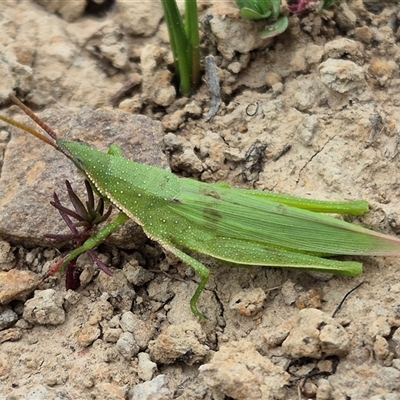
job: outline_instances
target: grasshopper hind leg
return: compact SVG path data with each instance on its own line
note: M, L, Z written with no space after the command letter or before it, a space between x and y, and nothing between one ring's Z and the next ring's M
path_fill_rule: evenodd
M169 251L174 254L191 268L193 269L196 274L200 277L200 282L195 292L190 301L190 306L193 313L199 318L200 322L204 322L208 319L197 309L197 302L209 279L210 273L209 269L201 263L187 254L182 251L171 245L165 245L165 248Z
M281 249L271 248L262 243L244 241L239 239L225 238L214 238L212 245L203 252L218 260L244 266L255 265L261 266L280 267L299 268L314 271L333 273L340 275L354 276L362 272L362 265L360 262L342 261ZM208 268L192 257L172 245L168 243L164 243L164 247L169 251L174 254L193 269L196 274L200 277L200 282L193 296L190 301L190 305L193 312L202 322L206 322L206 317L197 309L197 302L209 279L210 272ZM200 249L193 249L198 251L201 252Z
M207 254L216 259L244 266L249 265L276 267L300 268L304 270L333 273L338 275L353 276L360 274L362 271L362 265L360 262L346 261L340 261L329 258L324 258L320 256L266 246L266 244L254 242L250 242L237 239L219 237L214 239L211 247L207 249Z

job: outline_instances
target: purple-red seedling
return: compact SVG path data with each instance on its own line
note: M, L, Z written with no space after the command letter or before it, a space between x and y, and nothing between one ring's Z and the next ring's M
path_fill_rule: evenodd
M100 197L96 207L95 206L94 194L90 183L85 179L85 183L88 199L85 206L73 190L68 180L65 180L66 185L69 198L75 210L69 209L62 205L57 194L53 194L54 201L50 202L59 212L71 232L70 234L61 235L55 234L46 234L45 237L61 242L73 240L75 243L75 248L81 247L86 240L91 237L99 224L107 220L111 214L112 206L109 207L106 213L104 213L104 200ZM81 272L77 267L75 258L69 262L66 268L66 289L76 290L80 285L79 277ZM111 276L112 272L98 257L92 249L86 252L92 260L102 271ZM55 273L63 263L63 258L53 266L45 276L49 276ZM75 219L78 222L72 222L71 218Z

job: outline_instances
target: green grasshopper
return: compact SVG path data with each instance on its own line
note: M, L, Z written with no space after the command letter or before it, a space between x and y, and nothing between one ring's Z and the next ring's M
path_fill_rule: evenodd
M207 267L186 252L206 254L219 260L240 265L252 265L297 268L353 276L362 272L362 264L358 262L333 260L325 257L340 255L400 255L400 240L320 213L335 213L353 215L361 215L369 210L367 201L339 201L335 202L311 200L261 191L231 188L226 184L209 184L191 179L181 178L165 170L137 163L125 158L117 145L112 145L106 154L83 143L58 139L56 133L12 94L11 99L46 132L46 136L27 126L2 116L1 120L29 132L62 153L73 162L104 200L108 200L121 211L115 220L98 231L80 247L70 253L62 262L62 268L83 253L92 249L130 218L142 226L146 234L191 267L200 278L200 282L190 302L193 313L203 322L206 317L197 309L197 302L208 281L210 272Z

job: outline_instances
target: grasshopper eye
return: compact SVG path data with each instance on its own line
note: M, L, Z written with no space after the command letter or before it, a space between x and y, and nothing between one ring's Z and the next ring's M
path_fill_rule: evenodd
M79 157L75 156L73 159L73 161L77 168L84 171L85 170L87 169L86 166L85 162Z

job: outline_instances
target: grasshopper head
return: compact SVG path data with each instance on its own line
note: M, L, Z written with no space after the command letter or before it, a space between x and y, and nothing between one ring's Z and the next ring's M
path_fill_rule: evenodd
M70 159L80 171L87 175L86 173L93 157L91 153L94 151L99 153L98 151L92 148L87 144L83 142L71 141L58 140L56 144L57 144L57 149Z

